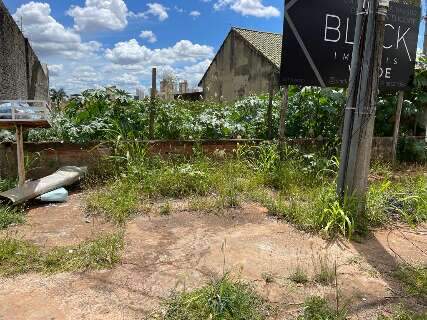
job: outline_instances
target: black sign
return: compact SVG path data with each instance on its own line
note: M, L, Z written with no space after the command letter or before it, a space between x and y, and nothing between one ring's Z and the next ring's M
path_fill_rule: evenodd
M357 0L286 0L285 20L284 24L281 73L280 80L282 85L292 84L306 86L322 86L343 87L347 86L349 78L356 20ZM380 74L380 86L387 90L403 90L408 88L413 77L416 55L420 18L420 7L413 6L391 2L387 17L385 35L383 58Z

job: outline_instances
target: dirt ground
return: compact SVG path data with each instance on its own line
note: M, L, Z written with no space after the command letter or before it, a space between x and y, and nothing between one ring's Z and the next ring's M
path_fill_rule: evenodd
M312 277L319 264L319 257L329 257L331 263L337 262L339 295L341 303L349 306L351 319L375 319L378 312L389 312L399 303L409 304L413 308L422 311L427 308L426 304L407 298L398 283L394 281L390 274L402 259L415 264L427 263L427 225L421 226L416 231L403 226L392 230L378 230L360 243L342 241L328 242L317 236L298 231L290 225L267 216L265 209L251 204L216 215L187 212L181 202L176 202L170 216L162 216L155 214L137 217L127 225L122 263L111 270L95 272L67 273L50 276L35 274L27 274L12 278L0 278L0 320L92 319L145 319L174 290L189 289L203 285L213 277L229 272L235 276L254 284L261 295L277 308L277 314L271 319L293 319L301 311L303 299L312 295L322 295L335 302L336 290L333 286L324 286L311 282L307 285L297 285L288 279L299 264ZM82 194L74 194L66 204L33 208L29 211L26 224L8 229L0 235L7 233L46 246L76 244L97 234L114 230L113 226L99 218L86 218L81 206ZM266 274L274 282L265 282Z

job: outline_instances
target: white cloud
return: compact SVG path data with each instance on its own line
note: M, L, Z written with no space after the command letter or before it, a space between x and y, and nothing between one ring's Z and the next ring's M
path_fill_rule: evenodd
M143 39L145 39L150 43L155 43L157 41L157 37L156 36L153 32L154 31L147 30L145 30L140 33L140 37Z
M49 75L50 76L55 77L59 75L63 69L64 68L63 64L51 64L53 65L48 65Z
M199 17L201 14L199 11L195 10L193 12L192 10L189 14L190 16L195 17Z
M51 16L51 9L49 3L44 3L32 1L19 7L13 16L15 20L20 21L22 17L24 33L29 39L34 49L40 56L40 58L44 59L49 56L62 56L73 59L77 59L92 54L100 49L101 44L95 41L87 42L82 42L80 37L74 30L66 28Z
M189 62L193 63L203 59L209 58L213 56L214 52L212 47L204 45L194 44L190 41L186 40L182 40L178 42L172 47L152 50L138 43L136 39L132 39L126 42L120 42L115 45L113 49L107 49L105 55L108 60L116 64L123 65L139 64L160 65L174 64L180 62Z
M67 11L67 14L74 18L74 27L78 32L87 31L96 31L106 29L116 31L122 30L128 25L127 17L129 14L127 6L123 0L85 0L85 7L73 6Z
M280 16L280 11L276 7L270 6L266 6L261 2L264 0L218 0L214 5L214 10L220 10L225 8L229 8L234 11L243 15L244 16L252 16L265 18L276 17Z
M145 15L151 15L157 17L158 17L159 21L163 21L167 19L168 18L168 14L167 12L168 8L164 7L162 4L156 3L149 3L146 5L150 8L145 12Z

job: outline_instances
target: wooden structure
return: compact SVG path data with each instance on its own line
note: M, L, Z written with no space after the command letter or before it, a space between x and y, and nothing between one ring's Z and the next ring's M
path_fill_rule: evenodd
M17 157L19 186L23 186L25 182L25 168L24 145L23 138L25 130L29 128L47 128L51 126L48 121L50 113L50 109L48 104L46 101L34 100L0 100L0 129L16 129ZM2 112L2 106L5 110L9 110L6 112Z

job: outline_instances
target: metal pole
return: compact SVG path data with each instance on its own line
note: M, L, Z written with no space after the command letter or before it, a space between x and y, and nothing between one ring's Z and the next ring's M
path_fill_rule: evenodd
M392 157L392 161L394 165L396 162L397 147L399 136L400 122L402 110L404 99L404 91L399 91L398 96L396 112L395 116L395 120L393 138Z
M360 72L359 72L361 65L364 43L364 35L366 28L366 15L364 10L368 10L363 6L367 3L363 0L359 0L356 14L357 14L356 26L354 40L348 92L348 98L345 110L343 130L340 159L340 165L337 183L337 193L341 200L343 200L345 192L345 183L348 164L349 150L351 139L351 134L353 127L355 105L357 97L357 91L359 84Z
M149 139L153 139L154 137L154 132L155 112L156 95L157 91L157 70L156 68L152 68L152 79L151 100L150 106L149 123Z

